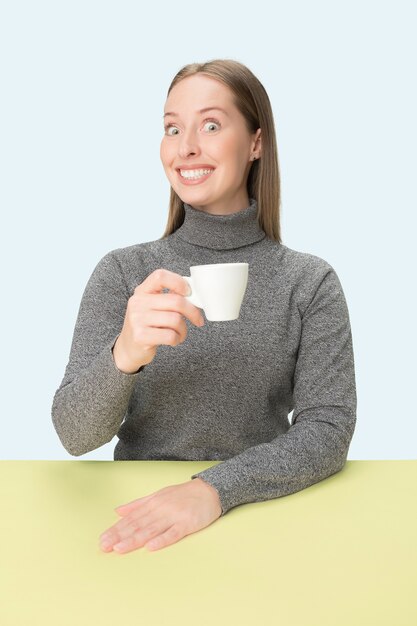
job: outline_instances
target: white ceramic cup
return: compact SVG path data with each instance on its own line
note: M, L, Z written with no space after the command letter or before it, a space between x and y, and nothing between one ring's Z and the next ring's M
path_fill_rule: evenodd
M191 295L185 296L192 304L203 309L208 321L228 321L238 319L248 280L248 263L219 263L214 264L191 266L190 271L191 276L183 276L191 288Z

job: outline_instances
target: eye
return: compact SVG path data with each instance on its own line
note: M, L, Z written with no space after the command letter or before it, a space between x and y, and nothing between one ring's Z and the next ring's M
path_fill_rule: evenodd
M168 136L174 136L168 131L172 128L178 130L176 127L171 124L168 124L164 126L165 130L165 131Z
M174 136L178 133L171 133L170 131L171 129L179 131L178 130L172 123L167 123L164 127L166 135L170 136ZM220 129L221 125L216 119L206 119L204 123L204 127L208 125L213 126L211 127L216 126ZM216 128L213 129L216 130Z
M205 126L207 125L214 126L212 125L217 126L220 128L221 125L220 124L217 120L216 120L213 119L205 121L204 127Z

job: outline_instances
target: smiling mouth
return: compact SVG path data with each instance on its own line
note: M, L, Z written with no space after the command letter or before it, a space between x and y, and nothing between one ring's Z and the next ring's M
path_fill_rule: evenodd
M206 168L208 169L184 170L177 170L179 177L181 183L185 185L195 185L206 181L211 175L214 171L214 167L213 169Z
M205 169L187 170L183 170L179 169L178 172L179 171L181 177L187 180L193 180L197 179L202 178L211 174L214 170L214 168L203 168Z

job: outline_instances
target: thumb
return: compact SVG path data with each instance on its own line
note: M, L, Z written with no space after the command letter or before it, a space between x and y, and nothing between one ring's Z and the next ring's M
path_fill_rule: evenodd
M119 514L121 515L125 515L129 513L140 504L145 501L151 498L154 494L150 494L150 495L140 498L137 499L126 504L121 505L117 506L114 510Z
M115 508L115 512L122 516L128 514L134 507L133 503L128 503L130 504L121 505Z

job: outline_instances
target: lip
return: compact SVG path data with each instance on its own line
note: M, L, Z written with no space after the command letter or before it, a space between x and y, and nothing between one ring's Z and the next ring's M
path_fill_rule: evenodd
M203 183L204 182L212 175L215 168L210 169L214 170L207 174L195 179L188 179L184 178L181 174L180 169L201 169L195 167L191 168L187 167L189 168L178 168L177 171L178 176L181 183L182 184L187 186L198 185Z
M203 169L215 169L212 165L208 164L202 164L196 163L198 164L179 166L175 169L178 171L182 169L183 170Z

